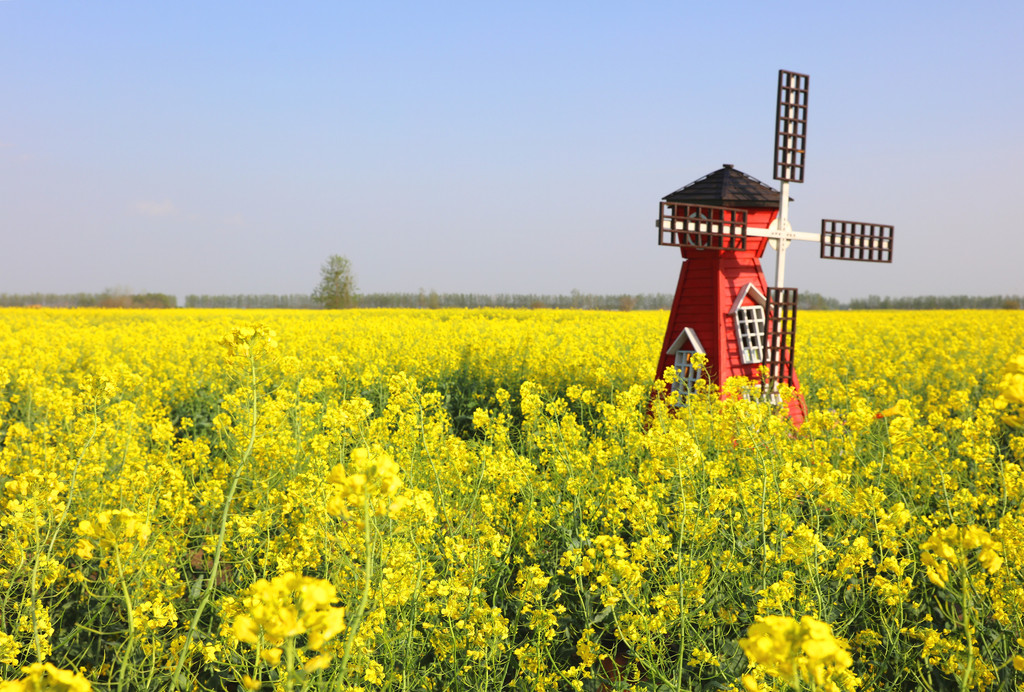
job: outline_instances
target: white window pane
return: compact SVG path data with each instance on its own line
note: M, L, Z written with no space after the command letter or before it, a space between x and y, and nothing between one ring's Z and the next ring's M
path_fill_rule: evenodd
M738 346L742 362L746 364L763 362L763 345L765 325L765 315L763 307L759 305L752 305L739 308L734 316Z

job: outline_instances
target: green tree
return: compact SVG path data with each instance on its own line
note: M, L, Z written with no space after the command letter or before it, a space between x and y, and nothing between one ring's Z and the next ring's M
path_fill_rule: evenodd
M321 279L319 284L312 294L312 300L327 309L338 309L351 307L355 304L356 296L356 285L350 262L346 257L339 255L331 255L321 268Z

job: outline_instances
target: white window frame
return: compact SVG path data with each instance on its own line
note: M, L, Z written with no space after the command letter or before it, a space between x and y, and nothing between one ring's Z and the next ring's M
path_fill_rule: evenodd
M763 306L758 305L750 305L739 308L734 316L737 339L741 360L745 364L763 363L764 343L765 313Z
M765 296L751 283L747 283L738 294L729 313L733 317L737 341L741 362L745 364L755 364L764 362L764 337L766 321L765 307L767 302ZM748 295L755 304L749 305L743 304Z
M693 391L697 381L701 376L701 369L694 367L689 361L690 356L697 353L707 355L693 328L685 327L666 352L670 355L674 355L674 365L678 375L677 379L671 386L673 391L678 391L683 394L688 394ZM688 344L689 348L683 348Z

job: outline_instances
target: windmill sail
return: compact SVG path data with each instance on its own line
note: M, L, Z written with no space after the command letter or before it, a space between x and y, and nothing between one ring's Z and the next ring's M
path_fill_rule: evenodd
M797 288L788 288L768 287L765 309L766 316L765 329L765 352L764 365L768 368L769 382L765 383L767 392L774 392L778 383L793 385L796 381L794 375L794 361L797 303Z
M776 122L774 179L782 181L803 183L804 175L804 163L806 147L807 107L809 75L779 70L779 77Z
M682 204L663 202L658 223L659 233L659 245L703 249L728 250L746 250L747 226L747 211L728 207Z
M892 263L893 226L858 222L823 219L820 238L820 258L886 263Z

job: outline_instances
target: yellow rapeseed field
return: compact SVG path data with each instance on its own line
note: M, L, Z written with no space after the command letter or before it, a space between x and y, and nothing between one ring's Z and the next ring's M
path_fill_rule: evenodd
M797 341L797 365L809 414L798 430L771 405L745 400L736 381L720 392L704 386L682 403L652 378L667 314L489 310L290 312L1 309L0 316L0 655L0 690L697 690L1024 690L1024 312L804 312Z

